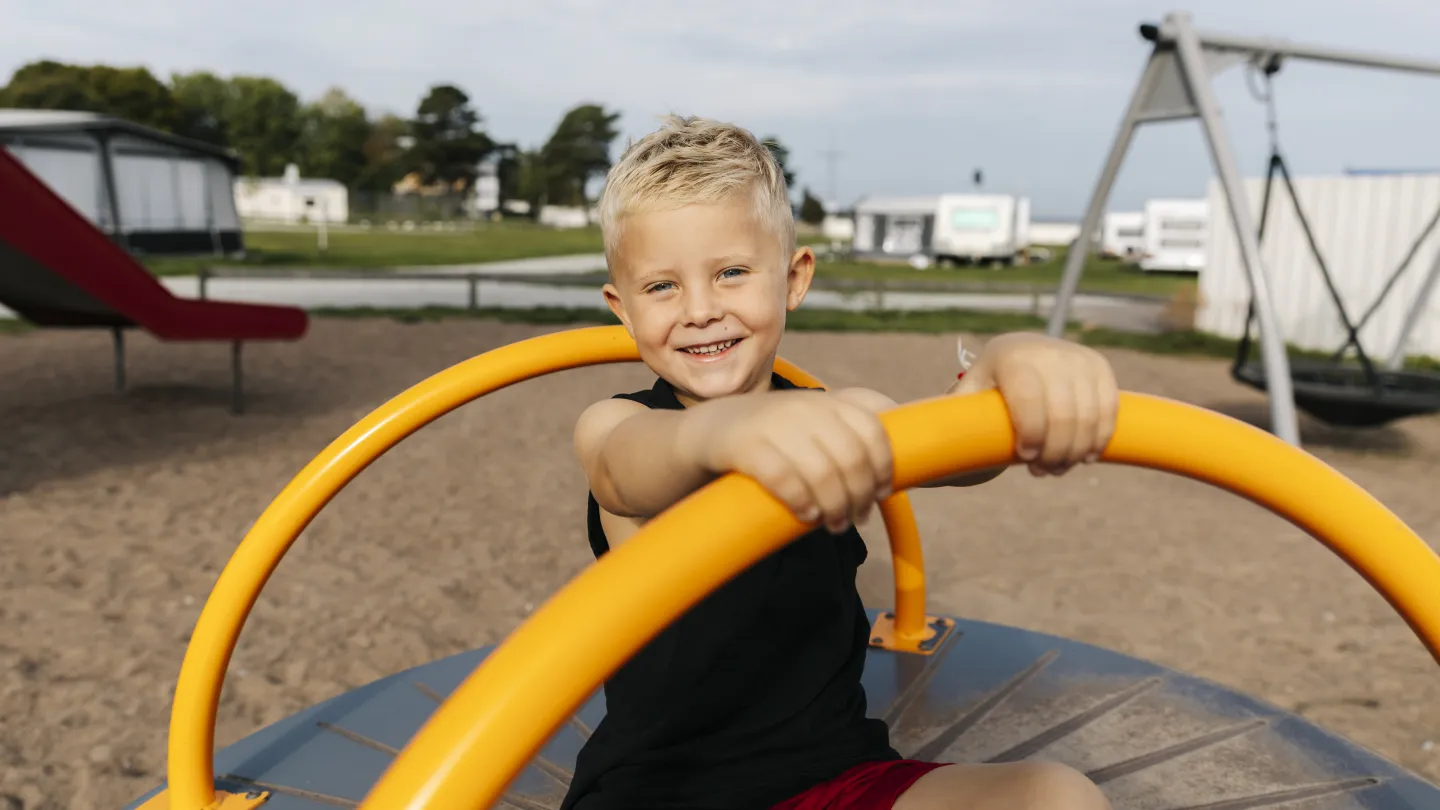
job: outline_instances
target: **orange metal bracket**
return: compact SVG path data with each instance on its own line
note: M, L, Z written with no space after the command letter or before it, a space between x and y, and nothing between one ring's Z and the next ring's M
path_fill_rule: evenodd
M943 621L926 615L927 598L922 546L917 523L907 493L897 492L881 504L881 512L890 542L895 593L893 614L879 616L871 634L871 645L891 651L928 655L935 650L947 631L940 626Z
M899 631L895 613L887 611L878 615L871 629L870 646L887 650L925 655L931 655L938 649L954 628L954 621L947 618L924 615L923 632L907 636L902 635Z
M243 794L216 791L214 801L202 810L257 810L269 797L269 791L254 791ZM172 807L171 796L168 791L162 790L139 807L138 810L179 810L179 807Z

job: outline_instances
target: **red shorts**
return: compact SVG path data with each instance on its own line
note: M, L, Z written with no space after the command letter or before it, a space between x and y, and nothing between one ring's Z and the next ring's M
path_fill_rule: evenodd
M863 763L774 806L771 810L891 810L895 801L923 775L946 764L901 759Z

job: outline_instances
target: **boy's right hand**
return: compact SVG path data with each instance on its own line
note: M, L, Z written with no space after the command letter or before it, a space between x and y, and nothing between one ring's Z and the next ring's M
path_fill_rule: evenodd
M694 408L690 446L696 462L715 475L736 471L752 477L803 521L821 521L832 533L840 533L853 523L864 523L875 503L891 495L893 467L889 441L877 414L834 393L817 391L785 391L743 396L708 402Z

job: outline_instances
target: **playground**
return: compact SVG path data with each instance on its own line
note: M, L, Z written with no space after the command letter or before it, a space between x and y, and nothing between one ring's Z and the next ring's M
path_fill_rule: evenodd
M228 190L241 158L226 148L105 115L12 113L0 164L0 306L19 323L0 329L0 418L7 427L0 480L0 810L166 810L495 807L542 810L585 783L575 756L606 713L598 686L649 639L721 583L793 540L807 526L751 479L728 474L654 517L596 564L584 538L585 483L573 455L572 427L587 403L653 382L621 326L587 328L559 291L597 273L593 228L550 240L533 228L436 234L424 259L406 234L320 235L313 257L297 231L241 257L244 234ZM1272 79L1291 58L1440 75L1440 63L1199 31L1180 12L1138 30L1152 48L1070 249L1016 269L1009 302L974 270L966 306L989 295L988 311L966 310L910 267L828 260L813 295L872 299L797 314L776 370L800 386L873 386L905 404L880 415L893 451L894 489L864 531L871 555L858 576L869 617L853 617L867 705L903 756L933 762L1062 761L1093 781L1117 810L1428 810L1440 802L1440 556L1435 471L1440 454L1440 386L1426 308L1440 280L1440 255L1425 247L1440 224L1435 200L1401 194L1417 172L1384 170L1410 248L1391 238L1366 264L1320 243L1310 225L1328 217L1312 182L1293 182L1278 136ZM1015 462L1015 433L999 393L936 397L955 377L956 333L973 352L989 333L1039 326L1040 284L1050 287L1046 331L1104 347L1122 389L1116 427L1097 464L1039 480L1018 469L981 489L910 489L960 472ZM1138 126L1198 118L1217 173L1209 204L1223 203L1234 242L1212 241L1198 285L1173 285L1168 303L1145 278L1090 259L1089 248ZM1244 175L1221 121L1210 74L1241 62L1263 89L1271 152L1263 187ZM158 231L127 195L142 167L169 173L174 199L206 200ZM544 310L494 309L492 287L564 259L575 276L539 292ZM1144 353L1115 335L1239 337L1234 359ZM747 663L768 688L779 649L741 631L719 658ZM1322 280L1345 344L1293 323ZM31 170L60 153L95 157L65 194ZM1114 309L1147 298L1153 311L1107 323L1081 289L1108 292ZM442 315L408 283L443 283L467 305ZM395 286L379 306L349 287L319 295L320 265L332 281ZM510 266L498 281L471 264L480 245ZM900 246L929 228L909 213L894 222ZM1307 285L1292 276L1298 244L1320 274ZM885 224L858 216L854 255ZM190 275L206 252L242 265ZM1278 186L1293 205L1295 228L1269 204ZM931 311L903 319L912 295Z
M112 808L164 780L166 727L180 660L202 604L244 532L290 478L330 441L392 395L455 362L556 328L457 320L405 325L388 319L318 319L302 342L247 345L247 413L230 416L224 346L129 338L130 391L113 391L104 333L45 330L0 337L0 373L7 381L0 417L16 428L0 468L0 536L6 537L0 608L7 631L0 652L4 808ZM1018 469L979 490L913 492L926 558L932 612L1016 625L1105 646L1240 688L1371 748L1428 779L1440 779L1440 691L1431 657L1390 607L1344 563L1278 516L1215 488L1154 471L1102 465L1039 481ZM590 562L583 532L584 482L571 457L569 429L585 402L650 383L641 366L626 364L563 372L499 392L442 418L382 457L341 492L297 542L260 597L240 639L219 706L217 748L323 699L451 653L498 642ZM1338 431L1303 421L1306 448L1372 493L1424 538L1440 537L1433 471L1440 449L1440 419L1424 416L1374 431ZM905 401L944 387L954 365L951 336L800 333L787 338L784 355L833 385L866 383ZM1124 389L1170 397L1264 423L1263 397L1229 379L1224 361L1157 356L1107 349ZM876 518L865 530L872 558L861 570L862 594L873 607L893 604L885 531Z

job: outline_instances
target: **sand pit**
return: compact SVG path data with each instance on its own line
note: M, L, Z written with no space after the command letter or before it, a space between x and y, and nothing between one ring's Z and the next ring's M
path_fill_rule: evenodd
M113 391L108 337L102 333L37 332L0 338L0 418L6 424L0 489L0 809L118 808L162 779L169 702L187 636L216 575L248 526L293 474L330 440L383 400L448 364L547 329L469 321L421 324L321 319L300 344L247 347L248 414L229 415L227 347L162 345L138 334L130 338L130 392ZM1349 568L1288 524L1233 496L1160 473L1100 466L1037 482L1019 469L978 490L916 492L935 610L1056 633L1135 654L1255 693L1377 750L1432 780L1440 780L1440 671L1402 622ZM241 637L219 713L220 746L316 701L401 669L499 639L590 560L583 533L584 484L571 461L569 429L581 408L595 399L650 384L639 365L575 371L505 391L442 419L390 453L350 485L306 532L269 584ZM1309 448L1366 487L1427 538L1440 538L1440 419L1420 419L1362 435L1306 426ZM938 336L796 334L784 354L836 385L867 383L903 400L937 392L952 375L953 342ZM1122 386L1263 420L1263 400L1229 381L1223 362L1111 352ZM889 605L889 573L883 531L877 520L869 528L873 559L861 573L867 601Z

